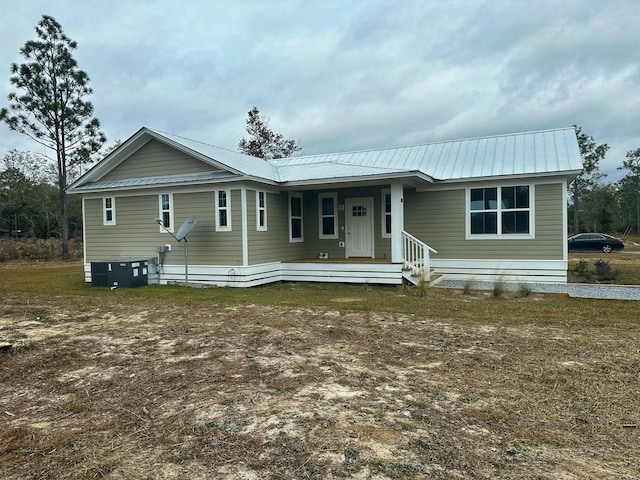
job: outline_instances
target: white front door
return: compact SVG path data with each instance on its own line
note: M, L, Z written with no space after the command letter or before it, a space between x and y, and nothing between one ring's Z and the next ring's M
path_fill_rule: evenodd
M374 216L373 207L374 203L372 197L364 198L347 198L345 202L346 253L346 257L374 257L374 226L373 222Z

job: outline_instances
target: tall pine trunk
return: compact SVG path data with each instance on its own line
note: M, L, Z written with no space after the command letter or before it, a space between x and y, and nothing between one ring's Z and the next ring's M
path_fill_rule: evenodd
M66 171L66 157L64 149L64 138L62 141L58 141L57 157L58 163L58 182L60 205L60 214L61 220L60 230L62 249L62 260L69 260L69 239L68 216L68 201L66 189L67 184Z

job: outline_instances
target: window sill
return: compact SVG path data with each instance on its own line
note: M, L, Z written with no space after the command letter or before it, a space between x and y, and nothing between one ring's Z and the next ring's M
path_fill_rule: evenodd
M528 240L535 239L535 235L533 234L477 234L466 234L466 240Z

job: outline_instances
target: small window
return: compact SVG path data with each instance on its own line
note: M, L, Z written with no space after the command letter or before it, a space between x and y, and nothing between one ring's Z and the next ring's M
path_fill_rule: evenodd
M521 186L495 187L470 189L469 195L470 235L532 235L530 198L532 187L525 185Z
M267 231L267 205L266 192L262 191L256 191L256 231Z
M386 190L382 190L382 230L381 228L383 238L391 238L391 194L389 189L384 189Z
M231 231L231 225L230 206L231 198L229 190L218 190L215 194L216 202L215 206L216 214L216 231Z
M319 237L322 239L334 239L338 238L337 217L337 193L326 193L319 195Z
M289 214L290 220L289 224L290 242L303 242L303 229L302 206L302 194L296 193L289 193Z
M162 225L160 228L160 232L166 233L166 231L172 232L174 231L173 212L173 201L172 194L168 193L159 195L159 209L160 217L159 217L162 221Z
M115 199L112 197L105 197L103 200L103 225L116 225L115 212Z
M367 206L365 205L354 205L352 208L352 216L355 217L366 217L367 215Z

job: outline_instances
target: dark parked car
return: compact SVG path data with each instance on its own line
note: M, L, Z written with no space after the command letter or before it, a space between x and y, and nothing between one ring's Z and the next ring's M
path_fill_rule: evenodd
M609 253L613 250L623 249L624 245L622 239L614 237L610 235L598 233L583 233L570 237L568 240L568 247L569 251L599 250L605 253Z

